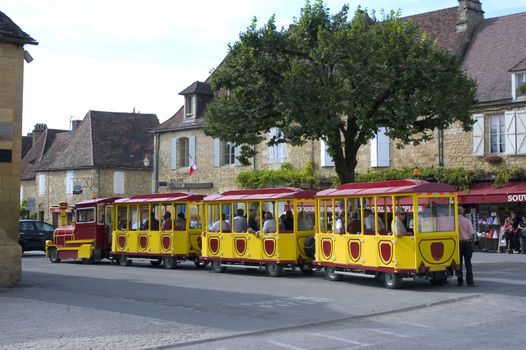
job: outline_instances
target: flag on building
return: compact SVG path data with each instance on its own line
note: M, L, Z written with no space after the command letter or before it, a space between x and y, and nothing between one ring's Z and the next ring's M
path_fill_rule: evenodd
M189 174L190 176L193 175L194 172L197 171L197 167L194 161L192 161L192 163L190 167L189 168Z

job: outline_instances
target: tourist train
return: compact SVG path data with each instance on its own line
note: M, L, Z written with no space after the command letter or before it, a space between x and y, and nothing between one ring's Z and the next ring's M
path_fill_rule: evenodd
M130 265L135 258L146 259L154 266L162 265L166 268L175 268L180 261L191 260L199 269L210 263L212 271L220 273L232 268L261 269L271 276L280 276L287 270L298 270L305 274L311 274L316 270L323 270L328 280L335 281L349 275L359 275L379 279L388 288L398 288L404 278L424 277L435 285L444 284L451 273L459 267L458 208L456 189L449 185L412 179L380 182L344 184L336 188L317 191L285 187L247 190L234 190L208 196L181 192L138 195L126 198L108 198L85 201L75 204L75 223L69 226L63 224L54 232L53 241L46 241L46 254L53 263L66 259L79 259L86 264L108 259L123 265Z

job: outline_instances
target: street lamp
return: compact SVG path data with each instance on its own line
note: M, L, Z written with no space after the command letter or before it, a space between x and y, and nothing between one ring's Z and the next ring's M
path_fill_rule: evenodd
M143 163L145 167L149 167L150 165L150 160L148 156L145 156L144 160L143 158Z

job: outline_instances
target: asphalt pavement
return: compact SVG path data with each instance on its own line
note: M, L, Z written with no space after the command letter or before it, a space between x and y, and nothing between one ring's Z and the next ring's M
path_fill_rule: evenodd
M351 349L356 348L395 349L492 348L522 349L526 343L526 333L521 325L526 324L526 256L490 253L476 253L473 258L476 288L457 287L455 281L438 288L423 280L405 282L401 290L387 290L372 279L351 277L339 282L325 281L321 272L307 277L298 272L290 272L279 278L266 277L263 271L234 270L221 274L198 270L189 262L174 270L152 267L148 261L135 261L129 268L103 263L89 266L74 262L52 264L39 252L28 252L22 259L22 286L14 289L0 289L0 349L167 349L176 348L199 349Z

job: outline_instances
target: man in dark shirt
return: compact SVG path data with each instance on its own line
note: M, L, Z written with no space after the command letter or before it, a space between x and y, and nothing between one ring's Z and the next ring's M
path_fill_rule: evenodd
M520 240L519 242L520 234L520 230L521 232L523 225L524 227L524 223L521 217L515 212L511 212L512 226L512 233L513 237L511 240L511 242L508 253L512 254L514 251L518 252L520 248Z
M259 224L256 218L256 213L255 209L250 209L249 212L248 226L250 230L248 231L252 232L256 232L260 230Z

